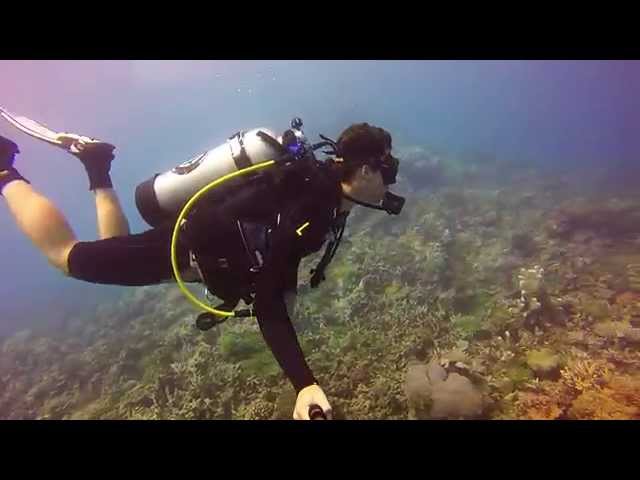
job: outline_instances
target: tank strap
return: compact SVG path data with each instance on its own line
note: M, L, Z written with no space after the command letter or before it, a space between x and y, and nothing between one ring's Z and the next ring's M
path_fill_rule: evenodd
M250 159L246 151L244 144L244 132L240 131L228 138L228 142L231 150L231 155L238 170L250 167L252 164Z
M268 248L268 225L260 223L256 223L238 219L236 222L245 251L251 264L250 270L253 274L259 272L263 264L263 254L266 255Z
M189 250L189 257L190 267L195 270L198 274L200 278L202 283L204 284L206 283L202 272L196 258L195 253L191 250Z

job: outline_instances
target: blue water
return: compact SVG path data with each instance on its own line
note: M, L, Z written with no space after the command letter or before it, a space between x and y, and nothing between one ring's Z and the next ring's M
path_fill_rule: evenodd
M165 61L0 61L0 104L14 112L33 117L55 128L100 137L119 146L111 174L134 233L148 228L136 211L133 194L136 184L219 143L239 129L263 126L282 131L294 115L303 117L307 134L315 138L319 132L333 137L352 122L367 121L390 130L396 146L425 145L450 152L488 154L524 164L566 166L580 174L580 165L594 164L613 169L630 168L640 161L640 138L636 130L640 123L640 62L636 61L270 61L218 61L196 62ZM0 334L58 321L123 290L117 287L97 286L66 278L52 268L16 227L7 209L0 208L3 279L0 290L3 313L0 319ZM6 124L0 124L0 134L17 141L22 151L17 164L21 172L65 213L80 240L96 239L95 211L84 170L74 158L18 133Z

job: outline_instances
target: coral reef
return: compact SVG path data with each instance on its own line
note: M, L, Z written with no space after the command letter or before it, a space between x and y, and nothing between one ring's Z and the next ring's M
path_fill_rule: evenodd
M571 360L568 364L561 372L562 382L570 388L578 392L582 392L595 389L603 384L610 375L611 371L609 366L593 360L586 358L585 359Z
M588 191L572 176L560 177L512 168L496 179L497 161L466 161L424 148L413 148L412 167L400 173L398 187L410 197L401 216L390 218L362 209L353 212L344 242L328 269L327 280L316 289L308 289L309 269L317 264L321 251L301 261L299 295L294 321L302 349L334 408L335 419L488 418L556 419L639 418L640 362L637 351L640 340L640 200L633 191L622 199L623 192ZM120 300L67 321L62 329L19 332L3 340L0 349L0 419L291 419L296 396L264 342L254 319L233 319L205 333L195 329L193 307L172 284L130 289Z
M640 263L634 263L627 265L626 270L628 279L629 287L632 291L640 292Z
M536 420L552 420L560 418L563 414L564 409L555 396L540 393L530 392L523 392L518 395L517 407L524 412L520 415L525 419Z
M624 205L604 205L585 202L573 202L559 208L552 215L548 225L548 230L551 235L563 238L569 238L580 232L590 232L598 236L617 237L640 233L640 209L636 204Z
M610 340L623 340L629 343L636 344L640 343L640 328L631 326L632 325L625 322L617 321L608 321L596 324L593 329L596 334Z
M531 257L535 255L538 250L538 247L534 239L529 235L525 233L517 233L512 235L511 243L511 247L514 252L524 257Z
M428 365L412 362L408 366L405 382L405 392L408 402L410 419L437 419L478 418L486 407L482 391L477 387L466 377L454 372L449 374L437 361L432 361Z
M527 353L526 359L527 365L534 373L537 377L549 379L552 378L557 378L560 372L561 362L561 358L549 349L542 349L538 350L533 350Z
M606 419L611 420L640 419L640 379L627 376L614 376L604 387L584 391L573 403L568 413L568 418L575 419Z

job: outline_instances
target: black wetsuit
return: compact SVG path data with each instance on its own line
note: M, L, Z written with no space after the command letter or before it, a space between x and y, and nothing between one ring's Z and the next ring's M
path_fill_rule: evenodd
M333 238L336 222L346 220L338 211L341 199L341 188L337 177L328 167L321 165L312 170L275 181L268 175L265 180L256 180L251 188L232 189L207 201L199 202L190 216L177 249L180 268L189 268L189 250L194 252L205 277L205 283L213 293L218 294L218 288L255 293L253 306L263 335L275 358L297 391L316 381L306 362L288 313L284 298L285 291L297 292L297 271L302 258L321 249L326 240ZM163 226L143 233L90 242L80 242L72 250L69 257L69 270L72 277L90 282L123 285L147 285L170 281L173 277L170 259L170 240L174 224ZM255 264L247 253L238 226L238 222L268 226L267 246L262 253L262 264L257 272L249 272L250 267ZM207 272L222 284L209 286ZM230 266L224 269L220 265L221 258Z

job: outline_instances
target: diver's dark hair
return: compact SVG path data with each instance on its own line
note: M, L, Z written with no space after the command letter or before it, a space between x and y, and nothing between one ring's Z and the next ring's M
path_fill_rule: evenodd
M371 165L371 161L380 157L385 154L386 150L391 149L392 139L390 133L381 128L365 123L357 123L351 125L342 132L337 140L338 154L344 161L335 164L340 171L340 176L343 181L350 181L361 167L366 164L377 170L376 165Z

